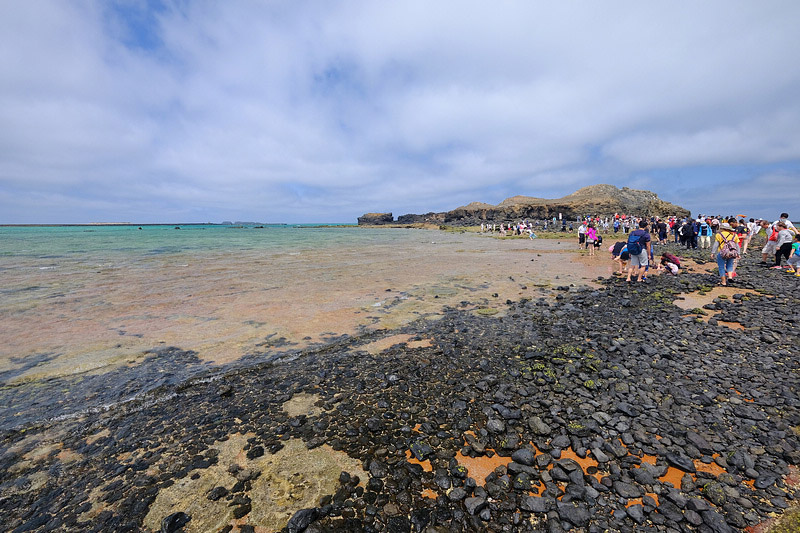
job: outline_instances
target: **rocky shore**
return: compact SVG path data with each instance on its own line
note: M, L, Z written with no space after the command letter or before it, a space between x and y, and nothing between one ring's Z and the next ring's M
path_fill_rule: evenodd
M648 283L628 284L619 278L599 279L596 287L553 286L552 295L481 306L467 301L447 310L442 319L340 340L294 357L222 374L210 373L181 384L168 384L125 406L3 434L0 443L0 521L7 531L553 531L687 531L716 532L745 531L783 514L798 497L792 475L800 461L800 413L796 277L759 267L753 254L742 261L733 295L687 311L674 304L685 294L709 293L717 275L698 272L652 277ZM702 264L706 253L679 251Z
M634 213L639 216L682 217L690 216L690 212L686 209L658 198L656 194L650 191L632 189L625 187L621 189L609 184L599 184L582 188L571 194L557 199L548 199L525 196L515 196L507 199L497 205L476 202L445 212L431 212L424 214L409 214L401 215L395 220L392 213L367 213L358 218L358 225L405 225L424 224L458 226L478 226L486 222L497 224L515 222L525 219L538 220L546 220L556 217L572 220L592 215L607 217L615 214Z

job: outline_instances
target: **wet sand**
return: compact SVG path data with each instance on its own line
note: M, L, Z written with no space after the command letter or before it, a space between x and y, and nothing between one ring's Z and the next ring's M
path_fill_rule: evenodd
M508 300L548 293L551 285L588 284L599 276L610 276L613 268L606 252L591 258L578 251L574 239L556 240L501 239L480 235L429 231L425 242L401 247L375 246L265 258L244 250L237 258L228 254L155 258L146 270L134 264L62 271L41 270L32 274L13 270L5 272L7 287L35 287L28 293L6 302L0 337L0 372L13 372L10 383L105 371L141 362L151 349L168 346L195 351L200 359L214 364L232 363L249 354L296 350L346 335L382 328L395 328L421 318L435 318L444 306L457 306L464 300L488 308Z

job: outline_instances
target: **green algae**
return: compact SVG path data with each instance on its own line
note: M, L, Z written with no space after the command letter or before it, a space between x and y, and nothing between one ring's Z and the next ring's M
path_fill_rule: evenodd
M800 531L800 508L796 508L786 512L768 531L768 533L795 533Z

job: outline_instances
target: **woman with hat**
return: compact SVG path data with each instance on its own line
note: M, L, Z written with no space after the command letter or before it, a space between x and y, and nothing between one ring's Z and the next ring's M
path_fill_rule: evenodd
M728 282L732 280L734 276L735 261L738 255L739 243L739 236L728 222L724 222L720 224L719 229L716 233L711 252L712 259L716 259L719 271L721 285L726 286ZM735 243L736 255L732 257L723 257L723 248L728 249L727 243Z

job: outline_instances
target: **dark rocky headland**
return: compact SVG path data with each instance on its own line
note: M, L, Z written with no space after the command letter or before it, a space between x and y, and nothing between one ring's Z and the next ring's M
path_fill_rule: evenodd
M212 531L258 531L267 492L286 482L285 500L291 502L314 479L279 479L267 471L272 457L301 443L300 449L341 451L361 466L361 473L337 472L334 485L311 504L299 503L284 531L579 531L726 532L744 531L784 512L798 497L787 476L800 461L798 373L797 277L757 266L753 254L742 261L736 286L743 291L687 313L673 303L680 293L707 292L715 282L716 274L696 273L653 277L649 283L629 284L618 278L601 280L598 287L553 287L550 295L515 301L469 303L446 311L444 318L395 331L346 338L288 359L165 386L129 404L69 419L6 432L0 441L0 520L4 531L188 531L202 520L189 506L216 506L227 524ZM215 476L201 493L187 494L187 502L157 511L165 493L198 488L213 470ZM406 333L408 340L376 352L366 348L382 337ZM311 397L313 404L304 411L286 410L287 401ZM499 465L483 480L474 466L482 461ZM679 251L702 261L706 254Z
M574 220L578 217L595 216L612 216L616 213L648 217L653 216L665 217L674 216L683 217L691 215L689 211L679 206L660 200L654 192L624 188L620 189L612 185L601 184L585 187L561 199L547 199L523 196L510 197L497 205L474 202L447 212L400 215L395 222L392 213L367 213L358 218L359 225L414 224L428 224L462 226L475 226L487 222L518 221L524 219L539 220L551 218L560 214L568 220Z

